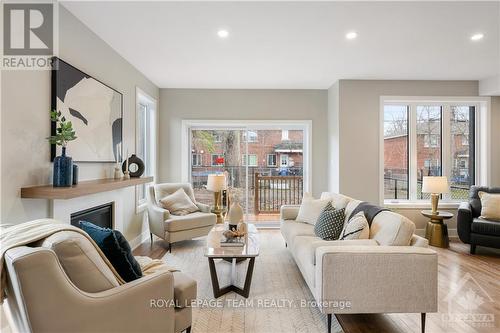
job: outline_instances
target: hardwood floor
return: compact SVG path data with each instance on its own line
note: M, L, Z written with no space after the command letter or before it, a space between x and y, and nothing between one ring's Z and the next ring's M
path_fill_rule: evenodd
M426 332L488 333L500 332L500 251L493 249L478 247L475 255L469 255L469 246L456 239L451 239L449 249L432 248L438 252L438 313L427 313ZM399 332L404 333L412 332L417 333L421 332L420 323L420 314L360 314L358 315L337 315L338 319L346 333L386 332L391 333ZM156 241L151 248L149 242L144 243L134 250L134 255L145 255L154 258L161 258L166 252L165 244L160 241ZM450 312L455 321L448 320ZM274 231L261 230L261 232L272 232ZM175 243L172 250L175 252Z

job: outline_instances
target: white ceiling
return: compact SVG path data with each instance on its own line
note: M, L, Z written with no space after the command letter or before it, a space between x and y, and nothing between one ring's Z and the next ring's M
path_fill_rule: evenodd
M177 88L327 88L338 79L482 79L500 73L500 2L265 2L88 2L70 1L63 5L88 26L134 66L160 87ZM216 36L221 27L231 32L229 38L223 40ZM350 41L345 39L345 33L352 30L358 31L358 39ZM471 42L470 35L480 31L486 36L481 41Z

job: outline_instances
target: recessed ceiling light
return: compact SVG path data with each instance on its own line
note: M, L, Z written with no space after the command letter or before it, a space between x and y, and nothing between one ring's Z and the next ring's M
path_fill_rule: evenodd
M357 33L353 31L351 32L349 32L345 35L346 39L352 40L353 39L357 38Z
M227 30L223 29L222 29L218 31L217 34L220 38L224 38L223 39L228 37L229 36L229 32Z
M484 34L480 33L477 33L473 35L469 38L473 41L476 41L480 40L484 38Z

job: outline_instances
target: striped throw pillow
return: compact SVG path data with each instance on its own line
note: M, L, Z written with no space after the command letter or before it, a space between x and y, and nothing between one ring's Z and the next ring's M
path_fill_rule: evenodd
M361 211L349 219L341 233L339 239L343 240L362 239L369 239L369 225L367 220L363 212Z

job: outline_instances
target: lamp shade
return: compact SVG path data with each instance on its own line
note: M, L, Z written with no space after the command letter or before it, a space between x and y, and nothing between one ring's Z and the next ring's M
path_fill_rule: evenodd
M444 176L424 176L423 179L422 192L425 193L448 193L449 191L449 187L447 178Z
M214 192L218 192L223 190L226 189L226 178L224 174L209 174L208 177L207 186L207 190Z

